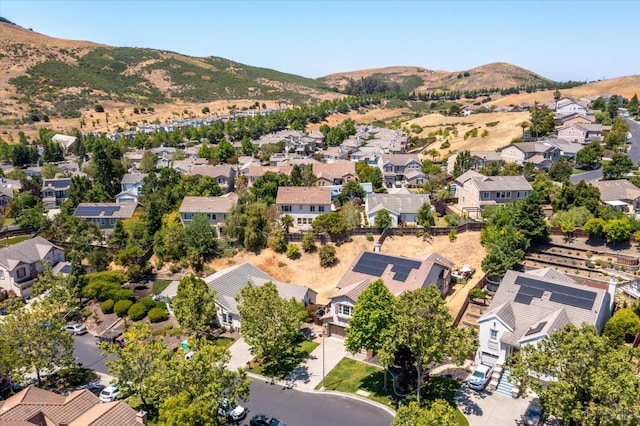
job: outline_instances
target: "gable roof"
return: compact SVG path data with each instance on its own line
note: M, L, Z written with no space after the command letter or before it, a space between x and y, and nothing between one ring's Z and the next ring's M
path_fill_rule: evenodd
M420 163L419 156L416 154L382 154L381 159L383 164L387 163L391 163L395 165L406 165L412 162L416 162Z
M125 173L122 178L121 183L122 184L136 184L141 183L148 174L136 172L137 173Z
M416 194L412 193L408 194L381 194L373 193L367 195L367 213L370 214L384 209L397 215L402 214L415 214L423 204L430 202L428 194Z
M281 205L289 205L293 204L304 205L331 205L331 189L326 187L284 187L280 186L278 190L276 198L276 204Z
M522 142L518 143L513 143L506 147L513 147L523 152L524 153L528 153L532 154L537 153L543 153L555 148L555 147L539 142Z
M191 168L190 173L191 175L202 176L202 177L207 176L214 178L221 177L230 177L233 171L234 166L227 164L219 164L214 166L212 165L195 165Z
M522 176L484 176L480 177L476 177L472 178L473 183L475 184L479 191L531 191L532 187L528 181Z
M186 196L184 197L179 209L179 213L226 213L230 211L237 202L239 196L235 193L229 193L221 196L213 196L209 197L203 196Z
M545 269L525 272L507 271L487 311L477 321L480 325L497 315L514 330L501 334L501 341L517 347L522 340L531 340L531 335L540 333L551 334L569 322L579 326L585 323L595 326L602 310L609 311L610 297L608 290L581 285L556 271ZM508 305L512 312L506 310ZM561 309L565 313L558 313Z
M80 203L74 212L74 216L88 218L104 218L127 219L132 217L137 207L137 203Z
M326 180L342 179L348 176L356 176L355 166L355 162L349 161L339 161L331 163L312 163L313 174L319 179L328 179Z
M620 179L616 180L598 181L591 183L600 190L600 200L604 202L622 200L634 200L640 198L640 189L626 179Z
M40 236L39 236L0 249L0 265L9 271L11 271L17 266L22 263L27 264L31 264L40 261L54 248L61 249Z
M303 301L306 294L315 291L305 286L302 286L279 282L255 266L249 263L243 263L217 272L204 278L204 280L211 290L215 290L217 302L231 313L238 314L236 297L245 286L250 282L257 286L262 285L267 282L273 282L278 290L279 295L288 299L292 297L299 301Z
M0 404L0 424L15 425L33 425L32 420L40 418L47 425L90 426L139 426L140 422L136 420L136 412L122 401L118 401L105 404L100 403L98 397L87 390L76 391L66 396L40 389L34 386L30 386Z
M340 291L344 288L366 280L368 284L378 279L382 279L392 294L398 296L407 291L418 289L436 283L438 278L453 266L452 262L440 255L435 253L420 259L414 259L369 251L362 251L342 277L336 286ZM343 294L337 291L331 298L336 294Z

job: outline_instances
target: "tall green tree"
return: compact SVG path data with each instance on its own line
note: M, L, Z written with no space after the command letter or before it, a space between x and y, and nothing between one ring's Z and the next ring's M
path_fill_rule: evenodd
M203 280L192 275L188 275L181 279L179 283L176 295L172 301L173 311L181 327L187 331L202 334L209 332L214 325L216 320L217 306L215 300L215 292L211 291L207 285Z
M389 228L392 226L392 222L391 217L388 211L383 209L383 210L378 211L378 212L375 217L374 222L375 226L381 228Z
M428 203L424 203L418 210L416 217L416 221L418 225L425 227L430 227L435 226L435 219L433 214L431 205Z
M415 359L415 367L417 375L417 381L416 385L418 401L420 403L422 385L427 373L427 366L433 362L441 362L447 358L452 358L457 364L462 364L467 357L474 353L477 347L477 342L471 330L452 327L453 320L439 292L433 284L428 287L406 292L402 294L398 300L397 313L394 326L383 334L383 344L379 352L379 359L383 366L392 366L399 347L406 347Z
M210 224L206 215L195 215L191 221L185 225L185 242L187 247L196 251L199 255L204 257L215 256L219 256L221 252L220 244L218 238L218 234L216 228Z
M237 299L242 323L241 333L246 341L252 348L253 355L264 364L267 369L278 371L294 357L296 352L297 342L300 336L300 327L305 314L303 306L293 298L288 300L281 297L274 283L268 282L258 287L250 283L242 289Z
M337 201L342 205L348 202L360 205L363 201L366 196L366 192L358 182L352 180L347 182L343 185L342 190L337 197Z
M628 218L624 217L619 219L613 219L606 221L603 231L606 236L608 240L615 244L615 243L628 240L631 234L632 230L631 224Z
M474 162L470 154L470 151L466 150L468 151L463 151L459 153L456 157L454 165L453 174L453 178L455 179L460 176L464 173L469 170L474 166Z
M224 139L222 139L214 149L214 153L213 154L215 159L221 163L227 163L232 156L236 155L235 149L231 143Z
M628 339L633 339L640 331L640 317L630 308L624 308L616 311L612 318L609 319L604 328L603 336L606 336L613 345L617 346L623 344Z
M23 308L16 309L9 315L4 316L2 320L2 333L0 333L0 353L7 353L8 357L1 368L10 372L18 382L28 374L35 373L38 384L41 385L41 376L43 372L52 372L57 369L71 366L74 362L73 353L73 336L64 330L65 322L60 314L61 306L36 302L32 303L29 309Z
M573 165L568 161L564 158L561 158L558 162L554 163L550 168L549 173L549 177L553 180L557 182L562 182L567 179L571 177L573 170Z
M576 157L576 164L581 167L593 167L599 164L602 160L603 150L599 140L594 140L588 145L577 152Z
M637 374L638 357L637 352L624 346L616 349L612 348L608 339L599 335L595 328L585 324L580 329L571 323L562 329L544 338L535 345L524 345L519 352L512 355L510 368L512 377L521 384L521 389L530 389L538 394L545 414L562 418L564 423L580 425L621 424L617 421L624 413L633 418L640 418L640 379ZM543 383L537 377L554 377ZM602 423L604 419L609 423Z
M143 173L151 173L155 171L157 166L157 156L154 152L150 151L145 151L140 161L140 168Z
M349 321L349 325L346 329L346 333L345 348L352 353L356 353L364 349L376 352L382 347L383 341L381 337L383 334L394 326L395 318L395 309L396 299L386 286L383 281L379 279L370 284L360 295L357 300L353 309L353 314Z
M374 190L382 188L384 183L383 178L382 172L380 168L371 166L364 161L356 163L356 173L360 182L368 182L372 184Z

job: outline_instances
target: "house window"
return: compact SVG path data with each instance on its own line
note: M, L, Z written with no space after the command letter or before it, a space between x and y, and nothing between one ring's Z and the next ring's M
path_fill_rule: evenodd
M302 218L297 218L297 225L302 225Z
M511 198L511 192L509 191L498 191L496 194L496 199L506 199Z
M223 324L226 324L231 325L232 323L232 314L224 312L222 314L222 320Z
M4 271L2 270L0 270L0 279L4 279Z
M318 206L318 211L320 212L324 212L325 210L325 206Z
M316 211L316 207L315 205L311 205L310 208L310 212L314 212Z
M527 196L527 192L525 191L518 191L517 196L517 198L521 199L526 197Z
M217 220L217 217L215 213L211 213L209 214L208 215L208 219L211 220Z
M291 212L292 210L291 205L285 205L281 206L283 212Z
M489 199L490 193L488 192L483 192L482 194L482 198L485 200Z
M353 307L347 305L339 304L338 307L338 314L341 315L351 317L353 312Z
M494 329L490 329L490 340L495 341L497 340L498 332L498 330Z
M26 270L25 268L21 268L17 270L16 273L17 278L20 279L24 278L26 275Z

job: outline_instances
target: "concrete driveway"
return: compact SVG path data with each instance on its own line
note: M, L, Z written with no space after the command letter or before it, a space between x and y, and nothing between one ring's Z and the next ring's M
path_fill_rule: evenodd
M229 347L231 357L229 363L227 367L230 370L234 371L240 368L245 368L249 365L247 364L254 358L250 351L251 347L246 343L242 337L241 337Z
M526 409L530 402L535 396L530 394L526 399L514 399L498 394L492 394L487 391L479 392L474 391L463 385L457 392L455 397L457 405L469 422L469 426L498 426L523 425L523 416Z

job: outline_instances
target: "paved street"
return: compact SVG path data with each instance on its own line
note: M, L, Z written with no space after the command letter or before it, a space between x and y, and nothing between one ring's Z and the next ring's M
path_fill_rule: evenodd
M94 370L103 374L108 374L108 369L105 364L106 358L102 355L99 346L95 343L95 338L91 333L87 333L80 336L74 336L74 356L77 363L81 363L83 366Z
M389 426L394 417L386 411L355 399L335 395L304 392L278 385L267 384L264 380L254 380L251 386L250 400L242 405L249 409L248 417L242 424L247 426L251 416L260 413L278 417L289 426Z
M628 156L629 156L635 165L640 161L640 123L630 119L626 119L630 127L630 132L632 136L629 141L631 146L628 152Z

